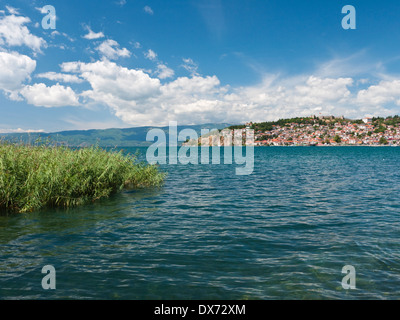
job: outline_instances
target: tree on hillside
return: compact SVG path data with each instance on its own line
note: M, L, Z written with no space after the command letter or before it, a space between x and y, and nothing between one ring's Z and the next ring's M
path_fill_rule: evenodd
M379 141L380 145L381 144L387 145L388 143L387 139L385 137L381 137Z
M339 135L334 135L336 136L332 139L337 143L340 143L341 141L341 139Z
M379 125L379 127L374 130L374 133L384 133L386 130L387 129L383 126L381 125Z

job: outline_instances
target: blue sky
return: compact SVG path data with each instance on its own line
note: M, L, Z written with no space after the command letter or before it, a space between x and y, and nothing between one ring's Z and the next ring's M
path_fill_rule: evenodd
M22 0L0 1L0 132L33 131L47 131L156 125L167 125L169 121L176 121L180 124L199 124L209 122L228 122L263 121L295 116L322 115L344 115L351 118L400 114L400 3L396 1L364 1L226 0L112 0L108 1L76 0L32 1ZM356 10L356 30L342 29L342 8L346 5L353 5ZM56 11L56 29L42 29L42 19L47 15L40 10L46 5L53 5Z

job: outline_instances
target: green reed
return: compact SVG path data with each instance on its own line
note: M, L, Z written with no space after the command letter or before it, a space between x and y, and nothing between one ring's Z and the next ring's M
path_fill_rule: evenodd
M125 188L135 188L159 186L163 183L165 176L156 166L140 163L131 155L126 155L121 151L109 151L96 147L91 147L79 149L73 149L42 143L35 145L15 144L0 141L0 212L15 212L22 213L31 212L46 207L68 207L75 206L98 200Z

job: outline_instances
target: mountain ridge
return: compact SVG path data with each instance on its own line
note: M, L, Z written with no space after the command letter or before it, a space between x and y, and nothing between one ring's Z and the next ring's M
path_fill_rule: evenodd
M55 132L14 133L4 133L0 134L0 139L14 142L31 143L40 140L48 140L59 145L64 145L72 147L81 147L93 145L97 145L101 147L127 147L148 146L154 143L146 141L147 132L152 129L162 129L166 134L167 140L169 135L169 126L164 126L160 127L156 126L144 126L142 127L118 128L97 129L75 130L70 130ZM233 125L229 123L206 123L199 125L177 125L178 133L184 129L194 129L199 136L202 129L222 129Z

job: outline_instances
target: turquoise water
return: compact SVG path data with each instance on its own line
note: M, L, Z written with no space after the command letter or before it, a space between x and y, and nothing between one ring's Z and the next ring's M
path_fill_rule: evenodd
M247 176L235 176L235 165L166 165L161 168L169 173L164 187L159 189L124 192L97 203L69 210L49 210L31 214L0 217L0 298L7 299L312 299L400 299L400 148L380 147L272 147L268 148L255 148L255 161L254 174ZM53 265L56 270L56 290L44 290L41 285L42 275L41 270L44 265ZM342 268L347 264L356 268L356 290L342 289Z

